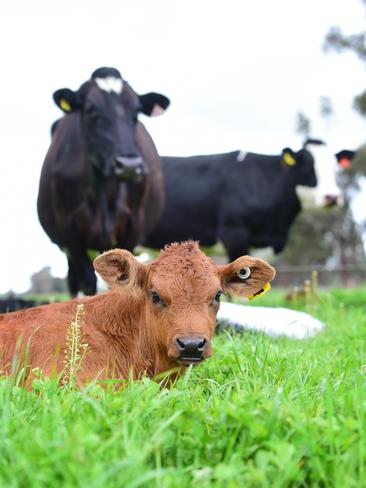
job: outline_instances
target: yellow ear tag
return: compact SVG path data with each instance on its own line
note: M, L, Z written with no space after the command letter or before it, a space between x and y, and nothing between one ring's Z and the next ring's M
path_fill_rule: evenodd
M61 98L59 104L63 111L64 110L66 112L70 112L72 109L71 105L69 103L65 98Z
M257 298L264 295L267 291L269 291L271 287L269 282L266 284L265 284L263 288L257 292L247 298L250 300Z
M290 153L286 152L284 152L282 160L284 164L285 164L289 166L293 166L296 164L296 160Z

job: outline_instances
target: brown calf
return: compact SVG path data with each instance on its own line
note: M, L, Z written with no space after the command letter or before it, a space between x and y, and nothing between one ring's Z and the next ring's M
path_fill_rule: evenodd
M245 255L226 265L217 265L200 251L197 243L190 241L179 244L175 243L165 248L157 259L148 264L140 264L130 252L118 248L98 256L94 262L94 267L112 289L98 296L88 297L7 314L0 315L1 374L10 374L15 354L19 360L26 355L29 368L40 368L44 375L66 374L74 356L78 381L82 383L92 379L127 378L132 370L134 378L138 378L145 373L150 377L174 368L180 373L190 364L200 362L212 355L211 338L215 330L215 324L221 293L227 293L249 297L258 294L275 275L274 269L262 260ZM75 314L79 304L83 305L78 317L75 329Z

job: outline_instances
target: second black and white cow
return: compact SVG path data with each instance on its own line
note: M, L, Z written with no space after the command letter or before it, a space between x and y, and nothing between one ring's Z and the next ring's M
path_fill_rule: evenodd
M162 157L165 180L166 203L164 211L158 224L145 242L146 246L158 249L170 242L188 239L199 240L202 246L211 246L220 241L224 244L230 261L248 252L250 247L272 247L275 253L282 251L285 245L290 227L302 206L296 191L299 186L316 187L317 179L313 156L306 144L299 151L295 152L289 148L284 148L281 154L272 156L238 151L222 154L187 157ZM324 194L323 203L335 203L337 199L335 195ZM307 141L320 144L322 141Z

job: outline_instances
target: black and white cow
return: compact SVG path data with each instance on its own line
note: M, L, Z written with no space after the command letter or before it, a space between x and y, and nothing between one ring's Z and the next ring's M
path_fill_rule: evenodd
M282 153L274 156L238 151L221 154L187 157L162 157L165 180L166 204L161 218L157 226L145 241L146 246L158 249L167 243L187 239L199 240L202 246L211 246L220 241L224 244L230 261L249 252L249 247L272 247L275 253L282 251L285 245L290 227L302 207L297 192L299 186L316 188L317 177L312 154L307 147L311 144L320 145L322 141L314 140L307 142L299 151L295 152L289 148L283 149ZM321 200L325 204L336 204L338 192L333 175L334 184L331 188L331 192L325 192Z
M38 213L41 224L51 240L66 253L68 261L68 282L71 294L76 295L80 290L87 294L94 294L96 290L96 278L90 258L90 251L101 252L116 246L131 250L149 233L160 217L164 201L161 162L152 139L138 119L138 114L155 115L162 113L169 106L169 100L165 96L155 93L138 96L115 68L98 68L92 75L77 91L66 89L57 90L54 94L55 103L67 114L54 125L51 145L45 159L41 174L38 198Z
M365 169L366 167L365 148L361 147L358 151L344 149L335 154L338 166L338 177L346 176L349 170L353 173L352 184L342 185L352 218L360 233L363 243L364 251L366 254L366 180ZM363 170L360 169L362 165Z

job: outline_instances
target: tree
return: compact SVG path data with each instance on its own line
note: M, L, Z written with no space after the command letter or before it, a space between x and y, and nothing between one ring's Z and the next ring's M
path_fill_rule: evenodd
M355 34L347 35L343 34L339 26L332 26L325 38L324 47L325 50L333 50L340 52L347 50L354 52L359 57L362 62L366 63L366 31ZM354 107L361 115L366 116L366 90L354 98ZM366 0L362 0L363 3L366 7Z
M311 130L311 124L310 120L304 113L299 111L297 114L296 119L296 132L303 135L305 139L306 138L309 137Z
M320 114L323 119L328 120L332 117L334 111L332 102L330 98L326 96L322 96L319 100L319 106L320 104L319 110Z

